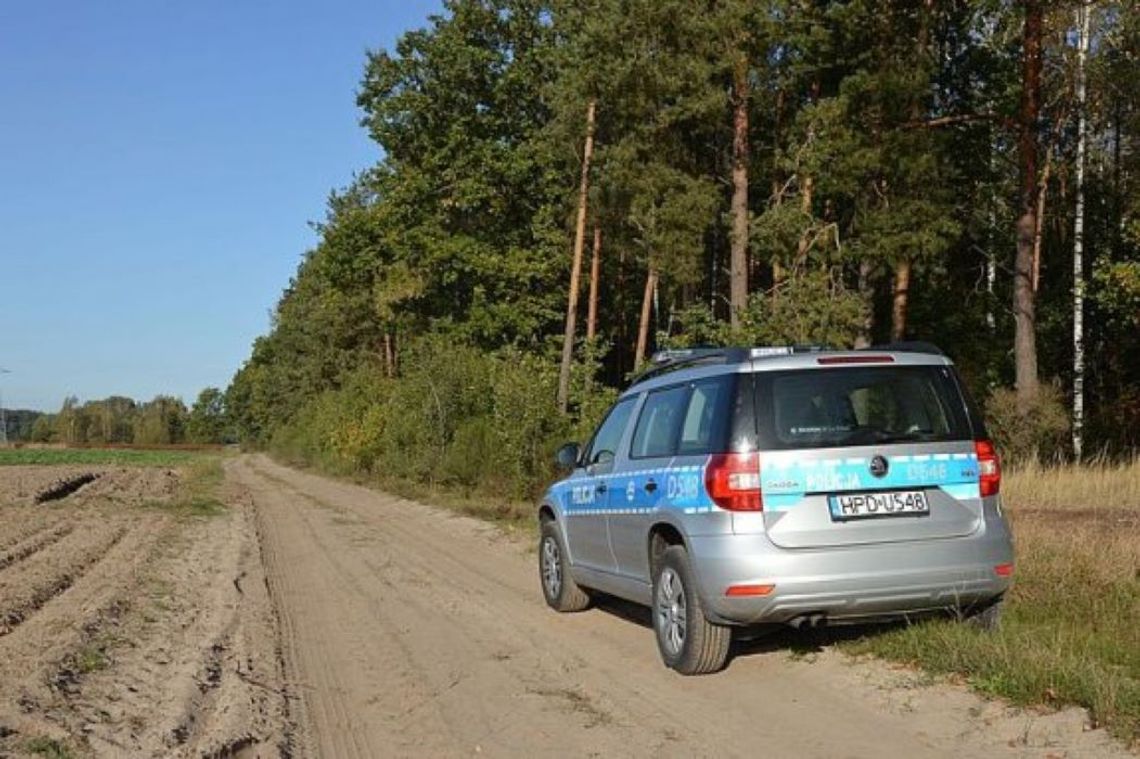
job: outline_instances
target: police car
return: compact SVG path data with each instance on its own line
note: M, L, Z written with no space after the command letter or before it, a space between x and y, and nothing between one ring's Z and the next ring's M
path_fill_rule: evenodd
M712 673L725 665L734 628L775 623L798 627L891 620L947 611L985 627L995 626L1014 571L1011 533L1002 512L999 462L980 415L950 360L929 344L894 344L875 349L851 351L787 348L737 348L659 353L654 366L621 395L584 448L571 442L558 451L558 462L571 472L548 490L540 506L539 572L545 600L556 611L584 610L598 591L649 606L663 663L683 674Z

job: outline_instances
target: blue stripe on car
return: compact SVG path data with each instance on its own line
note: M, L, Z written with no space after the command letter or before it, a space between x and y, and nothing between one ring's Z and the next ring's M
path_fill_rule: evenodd
M977 456L971 453L890 456L887 475L876 477L870 473L869 458L841 457L826 459L802 459L793 454L761 453L760 464L764 509L775 512L795 508L809 493L887 490L937 487L957 500L980 498ZM703 464L629 471L563 481L550 487L550 497L561 505L566 516L593 514L642 514L665 508L674 508L687 514L709 512L716 508L708 495L704 482L706 460ZM598 494L595 487L601 480L607 484L607 495ZM650 493L645 487L652 479L657 489Z

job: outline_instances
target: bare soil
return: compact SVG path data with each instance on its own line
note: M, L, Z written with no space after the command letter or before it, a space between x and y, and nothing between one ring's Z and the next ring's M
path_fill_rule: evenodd
M1101 730L1088 729L1084 711L1041 712L1018 710L912 671L840 654L827 639L783 636L738 644L728 670L702 678L681 678L661 666L644 611L615 601L578 615L556 615L541 600L532 546L469 518L247 456L228 460L224 515L194 519L143 505L177 492L177 478L114 469L62 500L34 507L34 494L63 474L0 470L0 757L29 755L51 740L74 756L376 757L381 756L741 756L852 757L911 756L1096 757L1131 756Z
M65 756L288 756L291 752L283 674L277 651L277 626L262 573L253 513L239 495L228 493L231 507L221 517L197 518L162 508L178 491L179 472L157 468L96 468L99 478L60 500L35 505L36 493L87 469L81 467L0 467L0 757L34 755Z

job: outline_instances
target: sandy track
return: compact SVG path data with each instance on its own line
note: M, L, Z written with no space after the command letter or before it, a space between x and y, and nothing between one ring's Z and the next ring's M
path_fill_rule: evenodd
M1075 757L1128 755L1101 731L1084 729L1084 713L1075 709L1060 713L1023 712L977 698L958 686L921 686L919 675L876 662L855 662L828 648L796 658L781 644L746 645L723 674L685 679L662 668L642 612L619 603L578 615L556 615L543 606L530 549L473 520L280 466L263 457L245 457L230 463L229 478L252 504L281 639L280 658L287 674L289 745L300 755L329 757L523 755L876 757L975 756Z

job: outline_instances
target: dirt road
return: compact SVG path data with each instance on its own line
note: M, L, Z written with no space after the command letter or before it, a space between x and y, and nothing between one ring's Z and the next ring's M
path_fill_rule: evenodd
M542 605L531 548L473 520L277 465L262 456L230 461L227 469L237 501L252 509L278 625L280 657L288 696L284 746L297 755L337 757L418 756L647 756L910 757L1017 756L1050 757L1128 756L1101 731L1084 729L1084 712L1032 713L985 701L958 686L922 684L922 676L875 662L854 662L829 648L793 656L786 643L746 645L723 674L685 679L662 668L643 614L618 604L576 615L558 616Z
M196 482L192 469L49 467L0 467L0 757L140 757L635 756L916 757L1128 757L1102 730L1086 730L1084 712L1030 713L982 700L961 686L926 684L922 675L874 661L855 662L830 647L792 637L742 644L726 672L702 678L683 678L661 667L644 610L614 602L578 615L556 615L542 603L530 541L505 537L497 528L443 511L277 465L263 456L226 459L224 480Z

